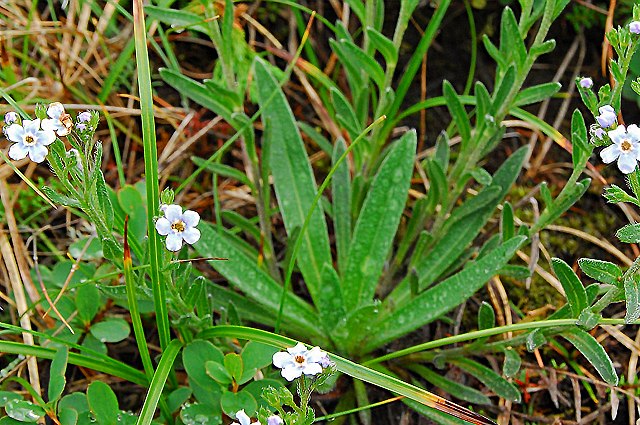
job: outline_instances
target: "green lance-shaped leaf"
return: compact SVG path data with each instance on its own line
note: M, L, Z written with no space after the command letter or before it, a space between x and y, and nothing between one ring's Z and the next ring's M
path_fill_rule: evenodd
M491 369L473 360L465 358L460 358L450 362L472 375L493 391L499 396L512 401L520 402L521 398L521 395L518 388L499 375Z
M602 283L617 285L622 275L621 269L615 264L605 261L587 258L581 258L578 262L580 269L588 276Z
M380 65L370 56L352 42L350 40L342 39L338 42L333 44L334 50L341 61L345 68L362 71L374 81L379 88L384 88L385 73Z
M454 308L472 295L481 287L510 260L515 252L527 238L518 235L479 260L467 265L464 269L395 309L390 314L382 315L376 332L368 336L363 352L371 351L387 342L406 334L434 320L438 317Z
M527 58L527 51L520 33L517 21L514 13L512 9L508 7L505 7L501 19L500 42L500 50L503 57L514 60L518 67L518 69L522 69Z
M626 303L626 308L625 323L631 323L637 320L640 316L640 294L638 284L638 275L634 274L634 275L628 277L624 282L625 299Z
M560 281L564 290L573 317L577 318L584 309L588 307L587 296L585 289L578 277L568 264L558 258L553 258L551 262L554 272Z
M475 389L451 380L424 366L416 364L414 364L407 367L412 371L416 373L436 387L459 399L464 400L471 403L488 405L492 403L489 398L481 392Z
M461 136L461 148L464 152L469 146L469 142L471 138L471 127L468 116L464 107L453 87L446 79L443 84L443 91L447 104L447 106Z
M595 338L585 331L577 327L568 329L562 332L561 335L578 349L596 369L605 382L611 385L618 385L618 377L612 362L605 350Z
M50 374L48 392L48 401L50 402L58 400L63 393L66 382L65 374L68 361L68 348L65 346L59 348L52 361L49 374Z
M241 290L250 299L258 303L273 314L278 313L282 286L272 279L268 273L259 267L256 260L247 255L236 240L237 238L206 223L200 223L201 238L194 247L198 253L204 257L218 257L229 258L229 261L212 261L213 267L227 279L231 285ZM296 322L305 329L310 339L321 337L319 324L315 313L309 304L292 293L288 293L284 309L284 316L286 320Z
M413 168L413 162L416 146L416 132L410 131L394 144L389 153L382 163L369 189L355 227L343 279L343 294L346 309L352 309L365 304L372 300L381 272L395 236L402 213L404 209Z
M352 222L351 221L351 202L352 196L351 179L347 160L343 161L337 168L332 180L332 196L333 218L334 230L336 242L338 269L343 272L347 263L349 247L351 243ZM347 149L344 140L338 139L335 144L332 156L332 164L334 166Z
M358 136L362 132L363 128L358 119L355 112L345 96L343 95L341 91L335 88L331 88L330 91L332 103L335 110L336 118L338 122L348 133L352 140L355 140Z
M586 126L582 115L579 110L576 109L572 116L572 145L573 149L572 154L572 158L573 164L576 169L583 167L593 151L593 146L588 141Z
M260 59L256 59L254 66L259 102L263 112L266 134L265 144L269 145L270 155L270 164L274 179L274 187L287 233L291 236L297 229L301 229L316 194L316 186L313 173L305 149L303 141L295 122L293 114L281 89L269 70L268 66ZM296 260L312 298L316 301L322 288L321 274L323 265L332 263L327 227L322 207L319 203L311 216L307 231L300 236L303 240ZM321 311L324 306L316 304Z
M151 20L156 20L174 27L178 27L198 31L208 35L209 33L204 18L197 14L183 10L149 5L145 5L144 10L148 15Z
M503 367L503 372L506 377L511 377L515 376L518 372L521 366L521 360L520 356L516 350L511 347L507 347L504 351L505 357Z
M517 95L513 106L524 106L539 102L548 99L559 91L562 86L560 83L554 82L549 82L522 89Z
M386 61L387 65L392 64L397 64L398 52L392 40L389 39L373 28L367 26L366 30L368 37L375 49L379 51L382 55Z

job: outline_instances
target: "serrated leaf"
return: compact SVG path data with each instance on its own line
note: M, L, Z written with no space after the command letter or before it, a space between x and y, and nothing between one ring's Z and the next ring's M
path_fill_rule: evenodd
M587 258L583 258L578 261L580 269L588 276L602 283L617 285L622 275L621 269L616 265L606 261Z
M461 358L451 362L472 375L497 394L501 397L511 401L520 402L521 398L521 394L517 387L510 383L491 369L470 359L465 358Z
M560 281L565 292L566 297L572 313L572 317L578 318L583 309L588 307L587 297L585 289L578 277L568 264L558 258L552 258L551 263L554 272Z
M604 381L613 386L618 385L618 377L612 362L605 350L596 339L584 330L577 328L569 328L561 333L562 336L579 350L598 372Z

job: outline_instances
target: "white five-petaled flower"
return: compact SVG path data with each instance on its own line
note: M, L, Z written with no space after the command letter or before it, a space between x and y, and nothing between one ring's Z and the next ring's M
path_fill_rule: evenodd
M4 122L7 126L12 124L16 122L18 118L18 116L16 112L14 111L10 111L6 113L4 117Z
M14 160L20 160L24 158L28 155L33 162L39 163L43 161L48 153L47 146L53 143L56 139L55 133L50 130L40 130L40 118L33 120L24 120L21 126L15 123L6 128L6 136L9 140L14 143L9 150L9 157Z
M640 128L634 124L626 127L622 125L607 133L613 144L600 151L600 155L604 163L610 163L617 159L617 165L621 172L628 174L634 171L636 167L638 159L640 159Z
M242 410L238 411L235 415L238 422L234 422L230 425L260 425L260 422L256 420L257 421L251 422L250 418L245 412L243 408Z
M631 33L636 34L640 34L640 21L632 21L629 25L629 29Z
M591 78L587 77L583 77L579 82L580 86L583 88L590 89L593 85L593 81Z
M284 423L283 419L279 416L274 414L274 415L269 416L267 419L267 425L283 425Z
M182 248L183 241L192 244L198 241L200 237L200 232L196 227L198 224L200 217L197 212L189 210L182 211L182 207L178 205L163 205L160 209L164 212L164 216L159 218L156 223L156 229L160 235L167 236L166 241L166 246L169 251L178 251Z
M63 105L59 102L54 102L49 105L47 109L47 114L50 118L42 120L42 128L45 130L51 130L55 131L57 135L61 137L69 134L73 124L70 115L66 113Z
M617 118L615 111L611 105L605 105L599 108L600 115L596 117L596 119L601 127L606 128L610 127L616 122Z
M278 352L273 355L273 365L281 369L281 375L290 382L303 374L308 375L316 375L322 372L323 366L328 358L326 354L318 347L314 347L309 351L304 344L299 343L295 346L287 349L287 352Z

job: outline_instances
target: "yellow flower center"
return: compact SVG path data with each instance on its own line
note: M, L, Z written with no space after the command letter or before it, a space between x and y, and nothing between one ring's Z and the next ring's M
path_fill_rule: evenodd
M633 147L631 143L626 139L621 143L621 150L625 152L627 152L631 151Z
M299 364L302 364L306 361L305 360L304 356L298 355L296 357L295 355L294 361Z
M29 146L35 145L35 139L30 135L26 135L24 139L24 145L25 143L28 147Z
M183 221L179 220L177 220L171 225L171 229L177 232L182 232L185 230L186 226L186 225Z

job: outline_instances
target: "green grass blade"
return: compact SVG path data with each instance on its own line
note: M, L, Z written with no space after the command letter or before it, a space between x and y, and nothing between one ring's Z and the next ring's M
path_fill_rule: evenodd
M183 346L181 341L174 339L170 343L164 350L161 358L148 390L140 415L136 424L139 425L147 425L151 424L155 414L155 411L163 391L167 378L171 372L176 358Z
M157 152L150 69L147 47L143 5L142 0L135 0L133 4L134 28L135 45L141 112L142 129L144 152L147 210L147 220L150 268L150 276L152 283L160 344L163 350L169 344L170 336L170 329L166 301L166 289L160 275L160 264L162 257L162 249L159 236L155 230L154 216L159 210L159 197Z

